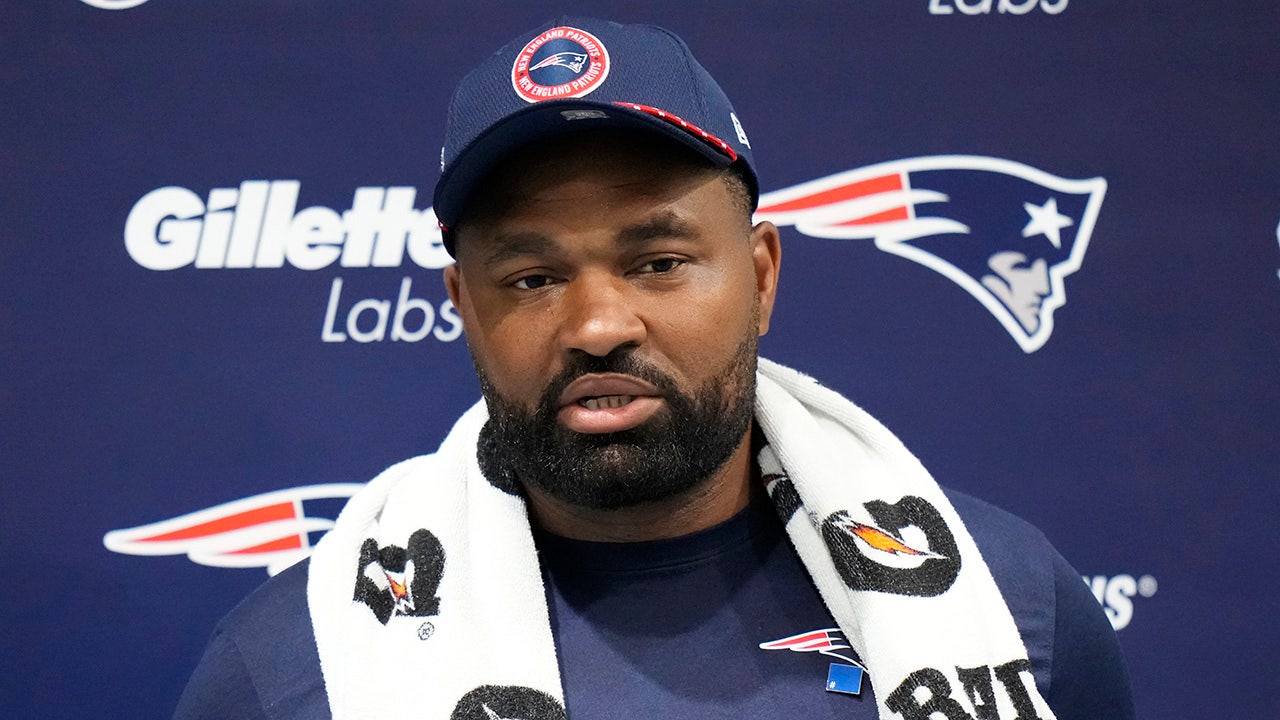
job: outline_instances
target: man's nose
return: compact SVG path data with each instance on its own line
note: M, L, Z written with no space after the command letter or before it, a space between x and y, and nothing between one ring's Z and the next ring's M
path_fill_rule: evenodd
M608 273L583 273L570 281L562 298L562 320L559 331L561 347L580 351L602 358L620 347L640 345L646 339L647 329L635 306L635 299L629 291L626 280Z

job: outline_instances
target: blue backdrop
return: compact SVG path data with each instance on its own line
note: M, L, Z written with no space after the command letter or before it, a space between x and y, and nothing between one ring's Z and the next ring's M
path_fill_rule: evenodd
M9 717L167 717L216 620L278 565L302 557L353 488L395 461L431 450L479 392L437 269L444 262L429 210L448 95L460 75L513 36L565 11L663 25L680 33L733 99L753 146L770 215L783 226L785 259L779 308L763 353L818 376L884 420L944 483L996 502L1037 524L1082 573L1112 617L1130 664L1140 715L1151 718L1280 717L1276 609L1280 321L1279 11L1274 3L1121 3L1092 0L899 0L750 6L736 2L386 3L53 0L5 5L0 26L0 448L3 474L0 716Z

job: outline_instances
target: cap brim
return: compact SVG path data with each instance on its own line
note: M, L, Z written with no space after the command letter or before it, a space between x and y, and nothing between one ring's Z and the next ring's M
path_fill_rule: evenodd
M454 254L451 229L463 212L468 197L499 161L511 153L534 142L570 133L605 128L631 129L660 134L697 153L718 167L727 167L735 160L720 149L672 123L648 113L610 102L593 102L582 98L539 102L506 117L488 128L461 151L443 171L435 189L433 203L435 212L445 230L445 246L450 255Z

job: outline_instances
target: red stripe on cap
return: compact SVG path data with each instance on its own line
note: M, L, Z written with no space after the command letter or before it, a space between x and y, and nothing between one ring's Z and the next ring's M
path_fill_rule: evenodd
M702 140L708 144L720 150L730 158L731 162L736 161L738 156L735 150L728 143L700 128L669 112L649 106L627 102L614 102L620 106L630 108L654 116L671 124Z

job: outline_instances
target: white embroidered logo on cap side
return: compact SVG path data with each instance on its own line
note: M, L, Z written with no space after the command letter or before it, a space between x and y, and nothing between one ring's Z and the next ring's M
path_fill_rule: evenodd
M735 129L739 141L748 148L751 147L744 128L735 113L730 112L730 118Z

